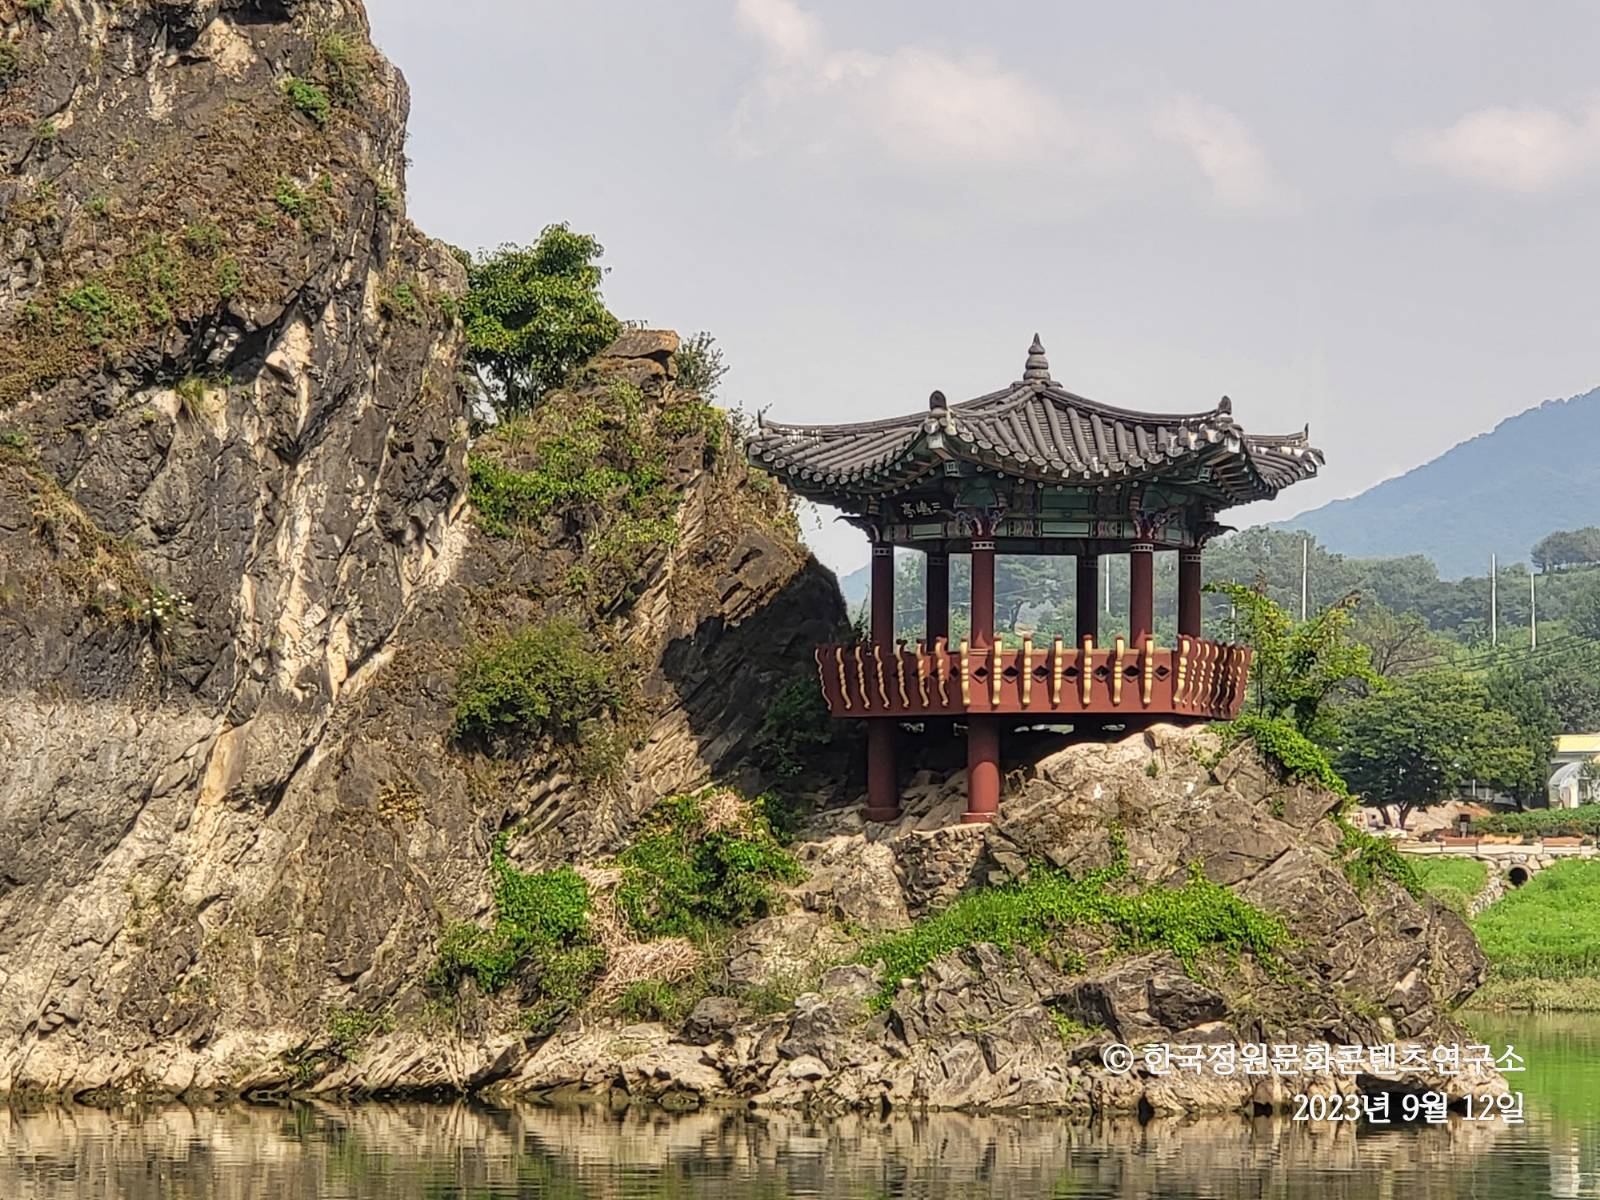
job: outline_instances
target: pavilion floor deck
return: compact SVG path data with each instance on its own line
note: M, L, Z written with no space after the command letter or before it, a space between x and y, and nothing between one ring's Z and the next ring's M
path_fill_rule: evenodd
M1159 647L1150 639L1135 648L1119 637L1108 647L1095 647L1090 639L1076 646L1056 638L1040 646L1025 638L1018 646L971 647L965 640L953 648L944 642L885 645L871 642L820 646L815 653L823 693L834 718L901 718L989 714L1069 720L1074 717L1232 719L1243 704L1252 651L1249 647L1181 635L1177 647Z

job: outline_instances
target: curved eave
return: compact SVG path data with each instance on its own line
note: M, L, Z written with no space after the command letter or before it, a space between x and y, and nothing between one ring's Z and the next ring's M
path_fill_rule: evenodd
M1308 433L1250 436L1232 420L1230 405L1187 415L1139 413L1093 402L1048 384L1024 383L984 397L921 414L844 425L810 426L765 423L746 449L751 462L784 480L796 493L840 504L902 490L949 458L1037 483L1076 487L1151 481L1206 469L1202 485L1223 508L1273 497L1284 487L1315 475L1323 463L1322 453L1309 445Z
M1246 438L1246 449L1251 460L1264 483L1271 488L1273 495L1292 484L1314 477L1325 463L1323 452L1310 445L1307 432L1288 435L1267 435Z
M1321 458L1314 451L1303 457L1281 451L1259 452L1236 434L1178 442L1151 455L1113 463L1093 459L1082 467L1016 452L964 430L946 432L944 428L937 455L925 434L869 463L836 470L813 458L796 458L782 446L750 447L749 456L754 464L780 477L792 490L815 499L843 500L895 493L931 472L942 458L963 461L979 468L1042 484L1083 488L1150 481L1207 469L1218 498L1226 507L1272 497L1283 487L1314 474Z

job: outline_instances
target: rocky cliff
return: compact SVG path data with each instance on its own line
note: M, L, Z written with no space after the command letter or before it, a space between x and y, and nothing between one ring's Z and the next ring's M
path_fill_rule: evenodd
M468 434L455 303L465 281L455 257L404 217L404 81L370 44L362 6L339 0L3 0L0 212L8 269L0 291L0 850L0 1088L228 1088L238 1072L316 1037L339 1006L421 1005L421 979L442 922L485 910L490 838L515 823L530 853L563 858L614 838L651 799L738 767L795 645L828 637L842 612L832 580L800 551L782 496L752 491L726 424L673 385L675 336L630 332L550 411L626 402L629 421L652 428L654 526L623 552L607 541L606 495L591 513L486 524L469 508ZM532 738L467 747L455 728L455 677L470 646L561 614L626 670L630 703L607 714L611 751L600 771L579 771L573 746ZM539 457L541 441L512 431L479 444L485 462Z
M460 377L459 262L404 218L404 83L370 45L361 6L339 0L1 0L0 218L9 267L0 296L0 1035L0 1089L181 1094L470 1088L695 1104L734 1097L772 1104L1026 1106L1111 1110L1224 1108L1283 1099L1253 1078L1189 1085L1095 1066L1104 1041L1462 1041L1448 1011L1482 976L1482 960L1462 923L1352 861L1330 794L1283 781L1246 746L1223 758L1208 733L1158 729L1117 744L1009 751L1020 770L995 826L960 826L961 775L919 775L899 827L863 829L842 767L808 727L809 647L834 637L844 614L836 585L799 547L786 496L744 467L733 422L680 382L684 349L670 332L633 329L528 414L472 439ZM810 763L816 813L789 856L755 807L726 790L660 803L713 779L759 786ZM1316 1077L1319 1090L1381 1089L1390 1079ZM1467 1075L1433 1081L1455 1091L1496 1081Z
M819 814L797 849L808 877L792 889L793 907L745 929L731 948L728 970L734 996L706 998L681 1024L567 1029L528 1053L516 1050L490 1067L491 1048L479 1051L484 1078L513 1093L645 1098L677 1105L730 1096L774 1106L1040 1108L1105 1113L1287 1110L1296 1094L1346 1095L1436 1089L1457 1098L1504 1088L1493 1069L1346 1072L1308 1068L1293 1076L1198 1070L1107 1072L1100 1063L1104 1045L1415 1044L1431 1049L1471 1042L1451 1012L1483 982L1487 965L1467 925L1436 901L1417 899L1375 867L1376 846L1356 847L1338 820L1343 799L1308 783L1287 781L1246 742L1225 755L1209 730L1158 726L1117 743L1078 743L1046 754L1023 771L994 825L962 825L963 773L917 781L899 825L863 828L856 808ZM963 897L1019 897L1032 879L1058 872L1083 883L1048 894L1043 937L1030 939L1022 903L950 916ZM1253 912L1284 924L1270 951L1230 948L1222 927ZM1130 924L1110 905L1072 903L1080 895L1161 898ZM897 981L905 937L921 935L926 966ZM418 1060L378 1052L366 1069L410 1071ZM793 999L763 1016L758 1007L774 985ZM1184 894L1222 902L1183 906Z

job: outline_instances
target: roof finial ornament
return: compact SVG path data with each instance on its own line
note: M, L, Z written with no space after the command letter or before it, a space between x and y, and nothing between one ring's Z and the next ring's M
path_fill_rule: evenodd
M1220 413L1232 415L1232 400L1226 395L1221 397L1216 409Z
M930 394L929 401L929 407L930 411L942 411L948 409L948 403L944 393L940 390L935 390Z
M1036 332L1026 359L1023 382L1052 383L1049 364L1039 336Z

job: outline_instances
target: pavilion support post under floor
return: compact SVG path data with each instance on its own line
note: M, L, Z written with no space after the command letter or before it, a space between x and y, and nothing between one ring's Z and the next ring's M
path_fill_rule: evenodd
M999 807L1001 781L999 747L1000 739L999 718L991 715L973 715L968 718L967 739L967 781L968 803L962 818L964 823L987 823L993 821Z
M894 755L894 737L895 723L891 720L878 719L867 721L867 768L868 798L865 816L868 821L883 822L899 819L900 811Z
M865 815L867 820L877 822L894 821L901 815L895 764L895 721L878 719L868 721L867 752L868 800ZM871 639L887 658L895 653L894 549L892 545L874 544L871 563Z

